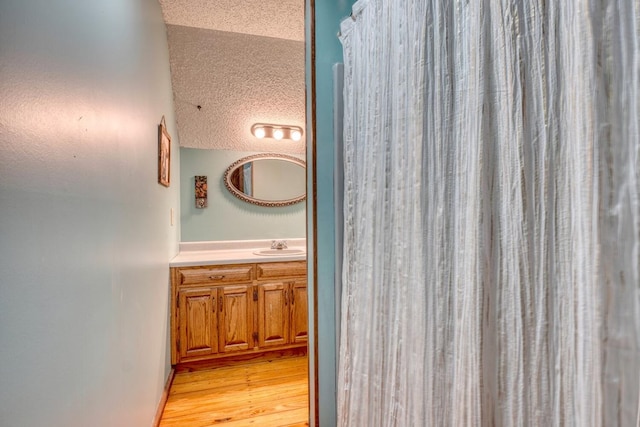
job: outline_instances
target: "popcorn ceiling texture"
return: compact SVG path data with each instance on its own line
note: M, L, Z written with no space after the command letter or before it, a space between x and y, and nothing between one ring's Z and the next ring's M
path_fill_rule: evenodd
M168 24L255 35L300 41L304 41L304 0L160 0L165 21Z
M271 151L285 153L305 153L305 140L297 142L289 141L259 140L251 134L251 126L255 123L268 123L294 125L305 129L304 42L174 25L167 25L172 79L180 141L182 147L252 151Z

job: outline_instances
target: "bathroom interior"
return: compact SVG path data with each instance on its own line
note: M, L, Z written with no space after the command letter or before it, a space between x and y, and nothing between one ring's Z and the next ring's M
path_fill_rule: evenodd
M306 425L309 417L308 404L307 352L306 175L304 3L300 1L273 2L262 5L260 13L246 14L246 7L235 2L195 3L188 1L161 1L167 33L177 132L180 148L180 219L180 251L171 261L171 363L175 372L168 381L168 392L159 426L192 425L220 420L261 424ZM279 390L273 374L266 380L250 379L237 392L231 384L234 374L220 369L257 369L259 361L266 361L264 377L274 370L296 371ZM214 387L202 388L214 381L203 377L209 370L219 368L211 375L225 375ZM224 395L226 411L212 404ZM234 398L242 410L229 408ZM290 356L297 361L279 361Z
M204 371L227 372L239 365L246 369L221 379L263 377L245 367L302 359L304 397L296 392L296 408L303 420L282 421L285 425L640 426L640 6L627 0L469 2L370 0L283 1L119 0L100 2L4 0L0 4L0 366L0 426L143 426L160 424L174 384L182 390L214 380L188 380ZM246 161L266 153L303 172L305 200L290 192L279 203L239 191L252 186ZM235 425L225 414L201 423ZM245 412L253 411L256 395L248 391ZM290 403L272 399L273 408L290 409Z

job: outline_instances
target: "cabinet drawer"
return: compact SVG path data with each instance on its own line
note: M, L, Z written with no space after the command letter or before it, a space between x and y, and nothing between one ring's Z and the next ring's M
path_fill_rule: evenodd
M295 262L285 262L267 263L257 264L257 279L268 279L288 277L305 277L307 273L306 261L297 261Z
M201 267L189 269L180 269L178 275L179 281L179 285L218 284L245 282L251 281L253 277L253 265L238 265L236 266L217 266Z

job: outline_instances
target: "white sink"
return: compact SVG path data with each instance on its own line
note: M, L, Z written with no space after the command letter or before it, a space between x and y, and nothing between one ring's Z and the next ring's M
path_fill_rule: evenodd
M302 255L306 253L306 251L302 249L298 249L292 248L291 249L287 248L288 249L267 249L257 250L252 253L256 255L267 256L287 256Z

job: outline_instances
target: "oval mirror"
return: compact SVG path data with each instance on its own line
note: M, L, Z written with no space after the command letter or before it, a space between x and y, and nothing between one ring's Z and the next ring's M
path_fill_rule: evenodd
M233 195L246 202L261 206L273 207L286 206L301 202L306 198L305 162L295 157L286 155L269 153L253 155L240 159L228 167L224 175L224 182L226 187Z

